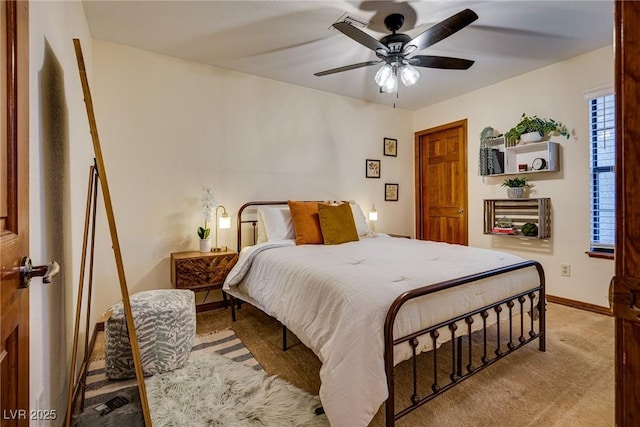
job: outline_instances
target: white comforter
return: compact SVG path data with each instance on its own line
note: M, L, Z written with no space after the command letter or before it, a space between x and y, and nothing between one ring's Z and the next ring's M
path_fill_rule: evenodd
M233 295L249 302L282 322L306 345L313 350L322 362L320 397L332 427L354 427L367 426L388 395L384 367L384 320L388 309L394 299L407 290L524 261L521 257L486 249L382 236L338 245L295 245L293 241L268 242L245 248L241 253L238 262L227 277L223 289ZM534 267L427 296L428 300L412 301L401 308L394 330L395 336L401 336L425 326L429 326L538 285L538 276ZM396 363L409 357L408 345L394 349ZM431 348L431 340L421 339L422 350ZM448 334L440 334L445 341Z

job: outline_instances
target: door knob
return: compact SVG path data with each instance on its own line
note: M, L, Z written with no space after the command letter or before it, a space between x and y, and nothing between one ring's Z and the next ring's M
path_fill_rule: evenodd
M461 214L465 212L464 209L460 209L456 212Z
M25 288L29 287L31 278L34 277L42 277L43 283L51 283L54 277L59 273L60 269L59 265L56 261L52 261L46 265L38 266L33 266L31 259L27 255L21 259L20 274L20 287Z

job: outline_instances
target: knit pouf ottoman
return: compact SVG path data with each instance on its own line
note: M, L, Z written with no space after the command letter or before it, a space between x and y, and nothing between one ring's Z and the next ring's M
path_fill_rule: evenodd
M194 292L188 290L153 290L136 293L130 296L130 300L143 371L145 376L166 372L182 367L188 358L193 344L196 325ZM111 314L105 322L104 336L105 364L105 375L111 379L135 378L135 369L124 312L124 306L122 302L111 307Z

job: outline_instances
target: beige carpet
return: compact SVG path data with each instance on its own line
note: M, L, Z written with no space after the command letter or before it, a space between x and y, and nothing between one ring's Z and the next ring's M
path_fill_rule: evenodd
M614 339L613 318L555 304L548 304L547 352L537 351L537 342L519 350L450 390L400 420L396 425L400 427L441 426L598 426L614 426ZM281 350L281 328L279 323L250 306L244 305L238 312L238 322L230 322L230 310L219 310L198 314L198 333L230 326L268 373L276 375L316 395L320 385L319 375L320 362L310 350L298 343L294 336L288 335L291 347L286 353ZM408 370L402 367L397 375L399 388L408 383ZM382 408L372 422L372 426L384 426L384 412Z
M604 427L614 426L614 318L555 304L547 304L547 351L543 353L537 350L537 342L531 343L438 397L397 422L398 427L446 426L457 427L505 426ZM231 327L264 369L315 395L319 393L320 381L319 376L320 362L312 352L289 334L290 349L284 353L281 349L281 327L279 323L251 306L243 305L236 322L231 322L229 310L216 310L197 314L197 335ZM408 371L403 364L398 375L398 388L407 383ZM384 426L384 410L380 409L370 426ZM93 357L99 357L102 350L102 341L99 335Z

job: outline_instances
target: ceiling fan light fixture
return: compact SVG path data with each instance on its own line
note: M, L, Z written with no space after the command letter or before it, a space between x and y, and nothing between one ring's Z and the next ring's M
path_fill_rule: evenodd
M417 46L410 44L408 44L404 46L403 51L403 55L407 55L417 50Z
M376 74L374 78L375 82L380 86L384 86L389 79L393 74L393 69L391 65L387 63L380 67Z
M392 93L396 91L397 90L398 82L397 76L392 72L386 80L381 86L381 92L386 93Z
M420 73L418 72L416 68L408 64L405 64L400 69L400 77L404 85L408 87L413 85L418 81L420 77Z

